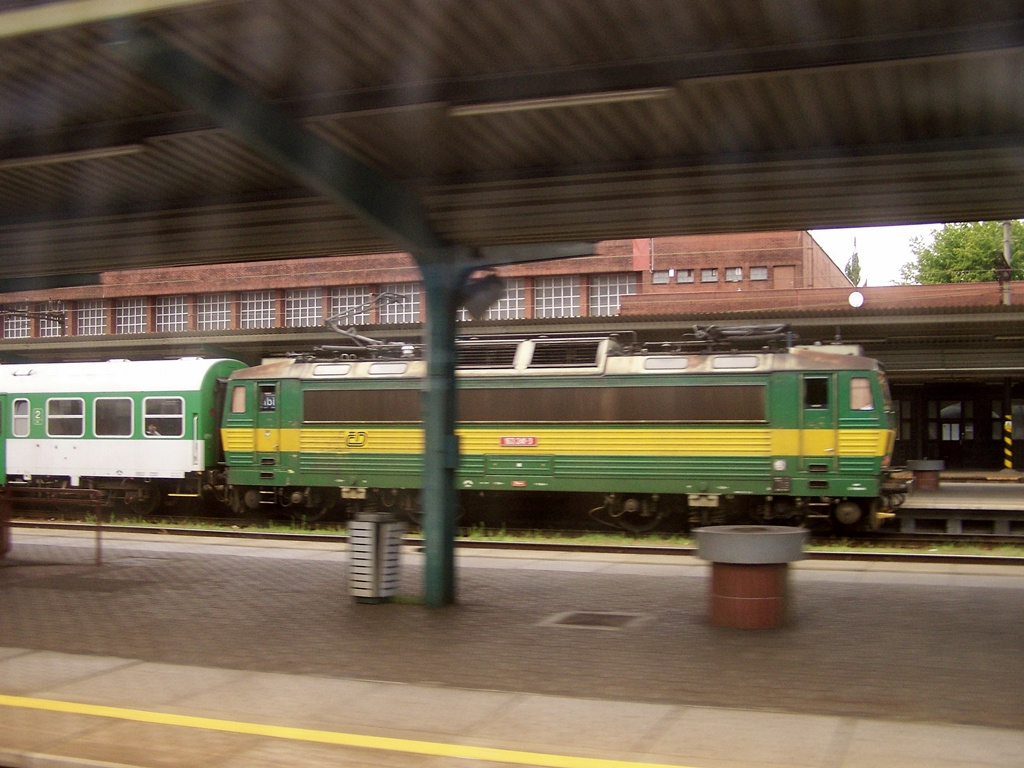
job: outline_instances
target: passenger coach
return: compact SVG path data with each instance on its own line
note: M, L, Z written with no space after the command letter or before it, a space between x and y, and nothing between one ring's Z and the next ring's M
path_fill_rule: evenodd
M894 441L894 421L886 380L877 362L844 347L795 347L773 352L691 354L681 350L629 350L614 339L552 339L459 342L458 433L460 454L456 480L466 499L490 501L521 493L575 494L599 520L633 530L648 530L668 519L703 522L743 519L797 523L812 515L827 517L840 527L875 527L890 501L883 484ZM244 512L268 503L299 509L313 519L340 502L417 511L424 450L419 401L426 363L399 357L390 359L292 359L232 372L222 426L228 478L236 510Z
M8 484L44 487L84 487L101 489L140 513L153 512L162 501L180 495L198 497L211 487L223 462L217 430L225 378L245 364L233 359L193 359L9 365L0 366L0 413L4 414L0 455Z

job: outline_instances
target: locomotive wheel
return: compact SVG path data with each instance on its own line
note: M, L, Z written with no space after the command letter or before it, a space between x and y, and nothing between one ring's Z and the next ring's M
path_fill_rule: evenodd
M610 510L610 516L614 521L615 525L631 533L645 533L655 529L665 517L666 513L656 502L657 497L649 498L627 498Z
M245 500L247 492L251 489L244 486L231 486L229 493L228 502L233 513L240 516L247 516L255 512L247 506Z
M333 489L320 489L314 488L309 490L309 505L291 508L291 514L294 521L302 523L312 523L324 519L334 508L338 499L338 493Z

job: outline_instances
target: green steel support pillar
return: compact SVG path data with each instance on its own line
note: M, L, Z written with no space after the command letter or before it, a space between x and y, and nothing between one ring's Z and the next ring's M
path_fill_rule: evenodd
M414 255L423 275L427 299L427 374L422 397L425 443L423 489L424 530L426 553L426 604L435 607L455 602L454 542L458 497L454 484L459 452L455 429L455 315L466 279L474 271L502 264L590 255L595 251L592 243L576 242L483 246L454 245L435 230L425 207L416 194L399 181L373 168L352 152L298 123L273 103L155 33L133 19L125 19L118 42L111 46L146 76L183 101L203 111L267 159L317 191L329 197Z
M425 545L425 602L428 607L437 607L455 602L454 543L459 502L454 480L459 458L458 438L455 433L456 415L456 367L455 322L460 293L468 272L467 267L449 263L421 264L426 294L426 326L425 330L427 374L422 393L422 410L424 433L423 502L423 530Z

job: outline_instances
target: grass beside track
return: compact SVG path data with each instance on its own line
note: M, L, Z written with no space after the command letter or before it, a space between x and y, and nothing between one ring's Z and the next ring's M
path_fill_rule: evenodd
M696 543L690 536L654 532L643 534L609 531L515 530L474 525L458 528L457 539L482 544L488 542L505 545L516 544L571 544L601 546L687 548L695 547ZM102 520L104 525L118 525L165 530L225 532L236 531L240 533L302 535L345 535L345 523L334 522L309 524L281 521L242 521L165 517L142 517L116 514ZM885 540L833 538L815 536L806 544L805 549L810 552L904 553L909 551L935 554L996 556L1024 558L1024 543L984 542L938 542L930 540L890 542ZM15 518L27 522L47 521L60 522L62 518L27 516ZM62 521L96 524L93 515L76 518L66 518ZM409 536L416 537L421 533L410 524Z

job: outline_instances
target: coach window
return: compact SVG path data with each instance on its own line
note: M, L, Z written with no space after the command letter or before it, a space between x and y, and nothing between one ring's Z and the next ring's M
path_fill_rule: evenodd
M133 408L133 400L126 398L97 398L94 403L94 411L93 416L95 437L128 437L132 436L133 424L132 414Z
M12 426L12 434L16 437L28 437L30 429L29 402L27 399L16 399L13 403Z
M867 411L873 410L873 402L870 379L863 377L853 377L850 382L850 409L854 411L862 410Z
M150 437L181 437L184 433L184 403L182 398L176 397L150 397L145 399L143 405L145 434Z
M233 387L231 395L231 413L237 414L246 412L246 389L244 385L237 385Z
M46 401L46 413L47 435L53 437L82 437L84 433L84 401L79 398L53 398Z

